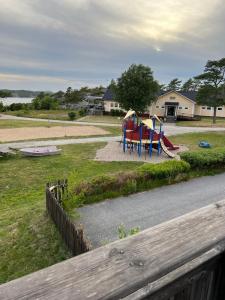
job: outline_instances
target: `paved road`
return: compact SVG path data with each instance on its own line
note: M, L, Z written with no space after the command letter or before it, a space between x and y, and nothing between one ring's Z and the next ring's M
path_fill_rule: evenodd
M100 137L81 138L61 139L54 140L32 141L18 142L4 143L0 144L0 149L9 149L7 148L19 149L27 147L31 147L50 146L56 146L74 144L92 143L101 142L118 141L122 138L117 136L113 136L107 137L104 136Z
M151 227L160 223L174 218L189 212L225 198L225 173L214 176L208 176L169 186L166 186L149 191L115 199L80 208L79 211L81 217L80 221L84 224L85 230L94 247L99 246L106 242L115 241L118 237L117 229L122 222L128 229L139 226L141 230Z

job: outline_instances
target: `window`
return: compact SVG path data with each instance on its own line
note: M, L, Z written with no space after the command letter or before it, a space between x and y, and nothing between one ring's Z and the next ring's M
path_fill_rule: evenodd
M118 103L115 103L115 107L118 107Z
M223 108L221 107L216 108L221 111Z
M211 107L207 107L207 110L211 110Z
M112 107L114 107L114 103L113 102L109 105Z
M176 99L176 97L171 96L170 99L172 100Z
M166 107L164 106L160 107L163 109Z
M204 110L205 108L203 105L202 109Z
M180 111L182 108L183 107L179 107Z
M186 110L190 108L186 107L185 107Z
M156 106L156 108L159 108L159 106Z

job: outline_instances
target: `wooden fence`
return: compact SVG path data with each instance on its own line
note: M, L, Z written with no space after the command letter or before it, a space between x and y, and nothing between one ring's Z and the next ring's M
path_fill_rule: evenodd
M141 232L135 235L99 248L24 277L7 283L0 286L0 299L9 300L27 299L31 300L38 299L59 300L63 299L90 300L110 300L115 299L142 300L225 300L225 200L224 200L175 219L161 224Z
M47 184L46 189L46 208L48 213L51 217L59 231L65 243L73 255L78 255L86 252L90 250L91 248L90 242L84 237L84 233L82 225L77 226L72 222L67 214L63 208L63 200L68 197L68 185L67 180L62 180L52 184Z

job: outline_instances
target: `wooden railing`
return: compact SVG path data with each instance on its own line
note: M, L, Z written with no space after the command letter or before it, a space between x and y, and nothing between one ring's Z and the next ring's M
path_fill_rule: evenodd
M0 299L8 300L29 299L46 299L50 300L73 299L79 300L90 299L95 300L99 299L154 300L220 300L225 299L225 200L193 212L143 231L136 235L107 245L55 265L24 277L7 283L0 286Z
M46 208L49 215L51 217L59 231L65 243L73 255L78 255L86 252L91 249L91 245L89 241L84 237L84 233L82 225L75 225L63 208L63 200L68 197L68 185L67 180L60 180L52 184L48 183L46 187Z

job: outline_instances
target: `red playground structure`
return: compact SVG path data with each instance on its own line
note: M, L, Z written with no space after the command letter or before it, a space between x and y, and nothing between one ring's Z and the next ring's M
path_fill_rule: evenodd
M162 121L155 115L152 118L143 120L139 119L135 111L129 110L126 115L124 119L123 126L123 151L126 152L129 148L130 153L137 151L139 156L141 156L144 150L145 154L148 153L151 158L153 151L153 149L157 150L157 154L160 155L162 151L166 153L169 157L174 158L176 155L170 151L175 150L179 148L178 146L174 146L164 134ZM159 125L158 131L156 128L156 121Z

